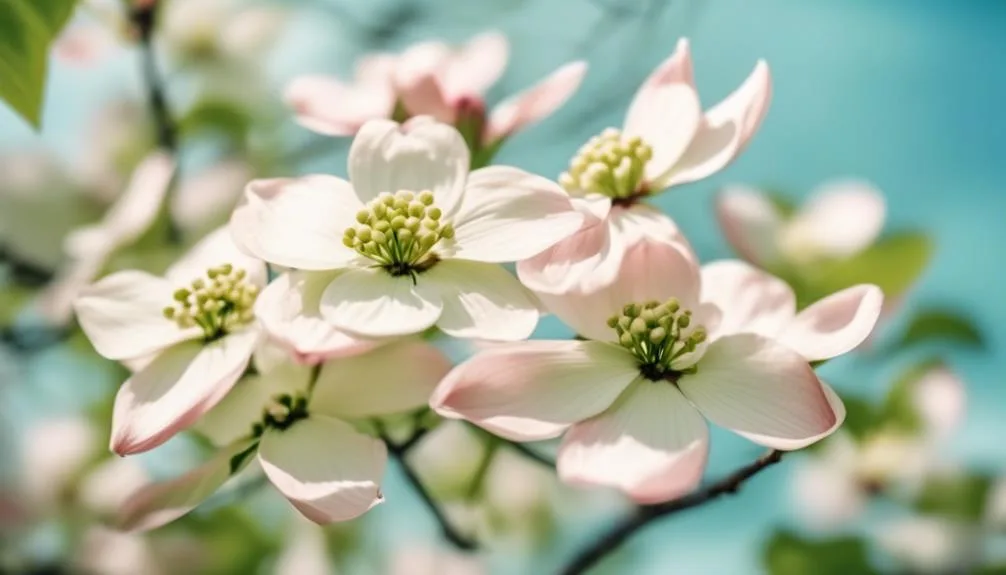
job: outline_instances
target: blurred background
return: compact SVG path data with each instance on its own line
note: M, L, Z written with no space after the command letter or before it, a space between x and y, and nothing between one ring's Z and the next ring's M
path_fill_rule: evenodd
M772 67L774 95L769 114L747 151L720 175L663 194L656 202L679 223L703 260L736 256L716 217L717 193L734 183L760 188L786 213L799 207L821 183L851 178L869 182L886 198L885 230L873 245L835 265L823 281L795 265L773 269L805 292L874 280L887 290L889 314L869 346L820 368L819 373L848 400L848 431L759 475L733 497L651 524L592 573L1006 573L1006 495L998 476L1006 477L1006 298L1006 252L1006 4L996 0L902 2L687 0L430 0L291 0L284 2L163 0L161 26L155 35L171 112L179 126L181 177L172 212L186 215L193 238L224 221L243 184L252 177L324 172L344 175L349 139L318 136L296 125L282 101L283 86L298 75L321 72L349 79L358 57L436 37L458 44L484 30L501 30L511 41L511 63L485 100L496 103L572 60L585 59L591 67L578 93L556 114L506 141L495 160L555 178L587 137L619 124L638 85L683 36L691 38L697 86L707 107L735 89L761 57ZM112 461L106 453L108 401L125 372L98 357L73 329L52 337L66 312L37 303L52 300L52 274L66 273L65 237L69 231L96 220L123 188L133 167L155 144L138 51L115 18L119 6L96 2L80 9L51 54L42 129L36 133L9 108L0 109L0 315L6 344L0 350L0 412L3 418L0 571L16 573L552 573L630 507L615 495L559 486L550 471L510 452L497 459L478 490L467 485L481 460L479 439L445 425L413 458L458 524L483 535L487 550L460 556L449 551L423 505L396 474L385 488L389 502L356 522L320 530L300 523L276 495L252 488L224 493L182 521L146 536L125 536L100 526L117 493L153 477L169 477L198 461L205 446L187 435L136 459ZM708 478L718 477L758 456L760 447L715 429ZM141 243L111 258L111 269L166 257ZM572 335L551 318L540 326L538 338Z

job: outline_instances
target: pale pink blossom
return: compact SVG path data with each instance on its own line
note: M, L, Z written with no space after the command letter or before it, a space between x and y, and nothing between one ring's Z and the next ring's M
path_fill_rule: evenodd
M235 0L172 0L161 7L160 24L160 38L171 52L181 59L223 58L231 60L251 62L261 58L266 50L273 45L285 24L286 12L280 8L263 4L247 5Z
M984 539L978 527L956 519L931 516L912 516L883 522L871 528L870 532L881 548L892 556L910 572L924 574L968 573L980 565L984 554Z
M883 196L872 184L858 180L838 180L821 185L794 214L784 214L768 195L756 189L743 186L729 186L717 196L716 209L718 220L726 238L736 252L746 260L758 266L770 269L788 265L803 265L827 260L851 257L871 245L878 237L883 227L886 209Z
M458 49L436 41L415 44L399 55L377 54L368 56L358 62L354 80L349 84L331 77L313 75L296 78L287 88L285 99L296 112L298 122L309 129L323 134L337 136L353 135L367 120L391 117L398 102L409 116L429 115L442 122L465 127L466 131L474 130L475 146L487 147L517 131L546 117L562 106L577 89L586 71L586 63L576 62L565 65L536 85L498 104L490 113L486 113L485 93L502 75L509 57L509 45L502 33L490 32L475 36Z
M522 282L537 293L558 294L599 289L613 282L625 251L636 241L647 239L674 242L689 250L675 223L642 200L669 188L706 178L726 167L749 144L766 113L771 95L771 81L767 64L760 60L743 84L719 103L703 112L693 78L689 43L682 38L673 54L646 79L629 106L622 129L609 128L585 143L558 181L575 199L575 205L587 216L580 232L544 252L517 265Z
M132 495L124 506L120 518L125 529L152 529L182 516L212 494L249 461L255 459L273 486L304 516L318 524L353 519L384 501L380 486L387 459L385 443L363 433L347 422L408 412L424 404L437 381L448 371L450 364L436 348L422 341L402 340L361 355L333 360L323 365L312 383L310 370L297 371L301 366L276 366L262 374L241 380L210 416L218 418L216 440L231 439L238 428L246 430L205 464L175 479L145 487Z
M463 418L505 438L524 442L564 436L556 461L560 478L569 483L616 487L641 504L672 500L695 488L701 478L708 454L707 419L762 445L785 450L799 449L832 433L844 419L844 407L834 392L818 380L806 358L770 337L753 332L716 333L716 325L730 311L700 300L704 280L696 265L674 245L661 242L638 242L627 251L616 281L606 289L577 297L551 310L585 337L587 341L531 341L494 347L461 364L446 377L431 399L431 406L446 417Z
M293 179L256 180L250 183L230 225L234 238L244 250L274 264L302 270L306 275L293 276L278 290L300 292L301 303L289 305L283 315L300 305L311 320L301 336L319 327L314 317L319 314L335 328L362 337L377 338L415 333L434 326L455 337L512 340L528 338L539 320L537 300L498 263L519 260L540 252L575 231L583 221L557 184L512 167L494 166L469 172L469 151L457 129L424 117L402 125L386 120L372 120L357 134L349 154L349 182L332 176L314 175ZM327 346L329 337L341 337L323 331L313 334Z
M20 492L26 503L35 511L53 509L59 505L62 498L71 492L78 475L90 460L99 453L100 439L98 430L87 420L79 417L70 416L44 420L28 427L22 439L20 463L17 468L20 473Z
M123 384L117 395L112 420L111 450L121 455L150 450L194 423L198 418L221 400L245 371L261 332L251 308L259 291L266 281L265 264L238 251L224 228L205 238L160 278L141 271L121 271L106 277L81 292L74 305L80 325L100 355L119 361L152 358Z

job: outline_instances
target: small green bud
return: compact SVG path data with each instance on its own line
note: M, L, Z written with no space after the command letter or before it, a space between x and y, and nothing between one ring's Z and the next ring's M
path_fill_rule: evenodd
M636 317L638 318L633 319L630 325L629 331L636 336L641 336L648 332L648 328L645 321L640 317Z
M434 195L430 190L425 190L419 193L418 198L420 202L426 206L431 206L435 199Z
M367 224L370 220L371 216L371 212L368 210L360 210L356 215L355 220L360 224Z
M650 341L654 344L658 344L664 341L667 335L667 333L662 327L658 327L651 330L649 336Z
M679 316L676 321L679 328L686 328L690 325L691 321L690 315L684 314Z
M173 293L173 299L179 302L184 303L188 298L191 294L191 292L184 288L180 288Z
M612 316L608 318L607 322L606 322L609 328L614 328L618 327L619 323L619 316L615 315L617 316Z

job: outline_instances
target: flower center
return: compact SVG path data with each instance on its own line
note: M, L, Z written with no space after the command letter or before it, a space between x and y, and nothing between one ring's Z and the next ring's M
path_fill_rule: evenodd
M197 326L201 328L207 341L215 340L253 321L254 317L253 306L260 289L248 281L246 271L242 269L234 269L230 263L208 269L204 277L197 278L187 287L176 290L173 295L174 303L163 310L164 317L175 322L180 328L185 329Z
M695 351L698 345L704 342L707 336L706 330L701 326L692 324L692 311L682 309L676 299L672 298L663 303L652 301L641 304L634 303L624 306L621 314L610 317L607 324L617 332L619 344L633 353L640 362L640 373L652 381L676 381L679 376L686 373L694 373L696 367L678 368L680 358Z
M411 275L433 266L438 259L433 249L440 241L453 239L455 231L451 223L442 220L442 211L433 205L434 199L433 193L427 190L417 194L411 191L402 190L393 194L386 192L373 199L356 216L357 225L344 231L343 243L367 258L372 259L394 276Z
M578 152L569 165L568 170L560 175L559 182L569 193L576 195L587 193L599 193L614 199L628 199L645 192L644 167L652 156L652 148L637 136L626 137L617 128L607 128L599 135L592 137Z
M255 423L252 429L252 435L259 438L266 429L286 430L296 422L308 418L307 401L306 397L300 394L280 394L272 397L263 409L261 422Z

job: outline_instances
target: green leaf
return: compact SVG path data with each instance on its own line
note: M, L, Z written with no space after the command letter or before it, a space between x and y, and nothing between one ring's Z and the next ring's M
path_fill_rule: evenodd
M40 126L43 96L47 70L49 46L72 15L77 0L1 0L0 5L0 97L36 129Z
M992 478L982 474L972 474L970 475L935 475L928 477L915 502L915 507L922 513L971 522L976 522L983 518L989 493L992 485Z
M978 348L984 347L984 341L982 333L972 320L952 310L932 308L918 312L912 319L904 334L891 348L900 349L923 342L934 340L957 343Z
M184 137L190 137L207 134L220 135L239 146L243 146L254 121L250 110L239 103L215 97L210 97L197 102L179 121L179 132Z
M870 431L874 429L877 421L877 415L873 406L870 402L858 397L843 396L842 399L846 409L846 417L841 429L849 433L858 441L864 439Z
M788 531L777 531L767 543L763 556L764 564L769 575L804 575L810 573L817 575L847 575L853 573L860 575L871 575L878 572L869 564L866 543L861 539L854 537L843 537L816 541L802 538Z

